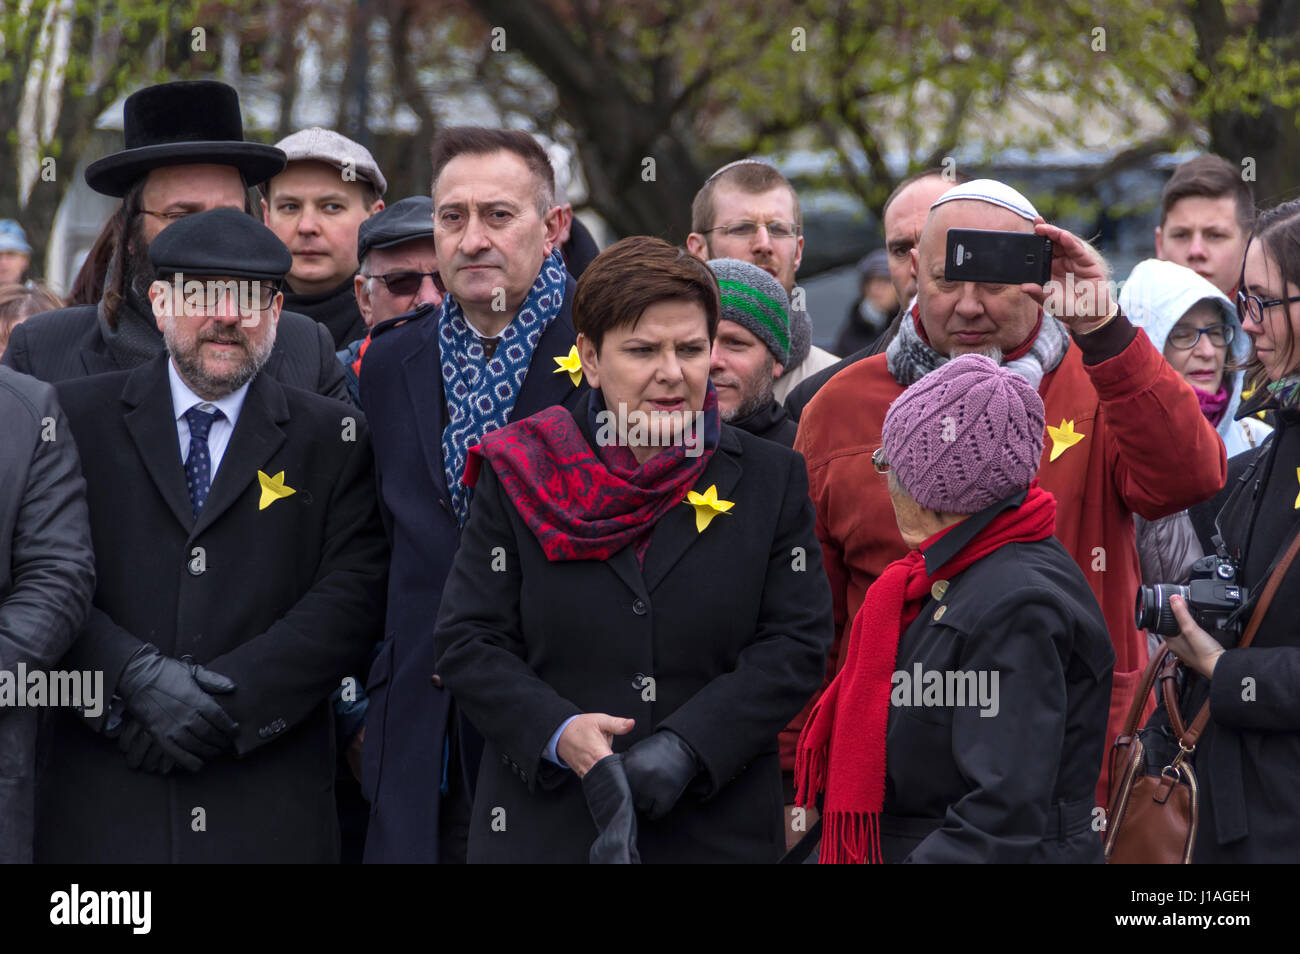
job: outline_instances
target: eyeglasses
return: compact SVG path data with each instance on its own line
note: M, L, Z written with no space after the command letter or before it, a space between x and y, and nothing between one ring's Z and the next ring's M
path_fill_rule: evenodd
M1300 301L1300 296L1263 300L1257 296L1248 294L1243 291L1239 290L1237 294L1237 305L1239 317L1244 322L1246 316L1257 323L1262 323L1263 310L1277 306Z
M164 212L160 212L144 209L140 209L141 213L155 216L171 223L195 213L187 210Z
M876 449L871 456L871 460L873 468L878 475L884 475L889 471L890 465L885 455L883 447Z
M1178 350L1189 350L1196 347L1202 335L1206 336L1214 347L1219 348L1225 347L1234 340L1236 328L1230 324L1218 324L1203 328L1198 328L1186 326L1177 326L1168 333L1167 343Z
M368 275L367 278L377 278L382 281L389 292L394 295L404 297L416 294L422 285L425 277L431 278L435 287L440 294L445 294L445 287L438 272L398 271L384 274Z
M765 223L743 220L704 230L706 232L721 231L730 238L752 238L757 232L760 227L766 228L769 237L774 240L783 240L796 237L799 233L799 228L797 224L783 221L773 221Z
M182 313L189 317L197 317L221 310L229 297L239 315L250 316L270 309L279 290L273 283L255 280L225 279L209 279L202 282L200 287L193 287L187 280L182 295Z

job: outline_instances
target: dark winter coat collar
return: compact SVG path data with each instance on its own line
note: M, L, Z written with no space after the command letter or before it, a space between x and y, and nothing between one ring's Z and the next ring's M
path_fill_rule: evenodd
M644 569L639 565L633 547L625 547L605 562L635 594L646 600L701 534L697 529L692 508L681 505L659 519L645 558ZM702 493L711 485L716 486L718 500L729 500L743 473L742 459L743 445L735 429L725 424L721 428L718 447L693 489ZM578 414L576 420L580 430L592 448L596 448L595 435L586 414Z
M746 415L728 422L733 426L761 438L768 439L787 447L792 447L797 430L797 426L784 406L773 398L769 398L768 402Z
M248 488L250 479L283 445L287 439L281 427L289 418L288 406L281 385L261 371L252 380L240 415L204 506L197 520L193 516L181 459L167 368L168 356L164 353L128 374L120 399L125 407L124 420L147 471L175 516L195 536L216 521Z
M284 309L304 314L325 325L331 334L336 349L341 349L354 340L365 336L366 328L355 299L353 276L349 276L346 280L331 290L319 295L303 295L292 292L286 287L284 291Z
M959 553L999 514L1008 509L1021 506L1027 498L1027 490L1023 490L1004 499L972 515L954 527L926 550L924 556L927 575L932 575Z

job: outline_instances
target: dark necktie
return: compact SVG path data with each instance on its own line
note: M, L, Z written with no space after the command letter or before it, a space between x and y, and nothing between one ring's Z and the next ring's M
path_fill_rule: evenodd
M189 494L192 502L193 514L196 520L204 505L210 487L211 475L211 465L208 443L208 436L212 425L218 417L225 417L219 408L209 412L202 410L198 405L186 411L184 416L189 427L190 435L189 452L185 462L185 470Z

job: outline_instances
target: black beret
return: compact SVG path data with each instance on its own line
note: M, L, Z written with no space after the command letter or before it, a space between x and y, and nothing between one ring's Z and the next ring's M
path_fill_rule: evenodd
M403 198L365 220L360 226L358 232L358 261L362 261L371 249L384 248L419 238L433 238L432 215L432 200L428 195Z
M149 246L149 258L157 273L165 274L176 273L254 279L282 282L292 266L292 255L272 231L256 219L242 211L229 208L220 208L186 216L164 229Z

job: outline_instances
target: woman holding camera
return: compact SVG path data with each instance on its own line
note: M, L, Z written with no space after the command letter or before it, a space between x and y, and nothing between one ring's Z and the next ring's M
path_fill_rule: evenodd
M1180 596L1169 599L1181 633L1167 641L1189 672L1178 702L1184 719L1190 722L1208 698L1210 715L1193 758L1202 800L1193 860L1198 863L1295 862L1300 855L1300 618L1295 602L1300 590L1300 560L1288 567L1249 647L1235 648L1272 573L1300 529L1300 201L1290 201L1261 215L1246 251L1238 301L1243 330L1251 337L1255 352L1245 374L1255 393L1238 411L1238 418L1267 409L1273 410L1277 428L1233 487L1217 519L1225 556L1233 562L1249 595L1238 625L1212 635L1197 623ZM1169 726L1163 705L1152 718L1152 726Z

